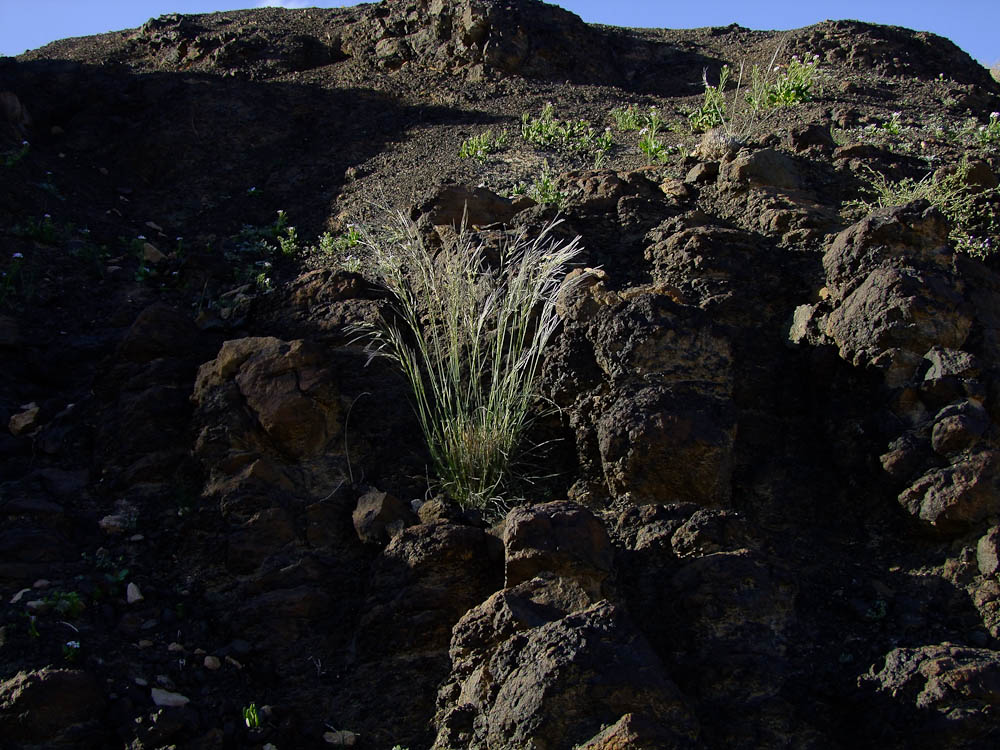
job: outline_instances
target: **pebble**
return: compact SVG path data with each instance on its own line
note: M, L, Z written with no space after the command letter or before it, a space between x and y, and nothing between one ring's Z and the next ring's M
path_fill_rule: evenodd
M127 585L126 596L127 602L131 604L142 601L144 598L138 586L133 581Z
M345 747L350 747L356 744L358 737L356 733L344 730L334 731L324 733L323 738L325 742L331 745Z
M227 655L225 658L226 663L232 666L237 669L241 669L243 668L241 663L232 657Z
M153 701L157 706L166 707L182 707L189 703L190 699L181 694L157 688L151 688L151 696Z
M41 410L33 402L32 404L21 406L26 410L10 417L8 424L8 428L12 435L17 436L27 433L35 429L39 424L38 418Z
M37 589L46 589L50 587L51 583L48 579L37 579L33 584L32 588Z
M26 607L28 611L34 614L43 614L48 611L51 607L50 603L43 600L33 600L27 602Z
M150 647L154 645L154 641L146 639L141 639L137 644L138 649L145 649Z
M9 602L11 604L16 604L20 602L24 595L32 592L32 589L26 588L22 589L13 595Z
M217 657L210 655L206 655L203 663L205 668L212 671L218 670L221 666L221 662Z
M138 686L143 687L148 686L148 682L145 678L137 677L132 681Z
M142 534L135 534L130 537L128 541L133 542L139 542L144 540L144 535Z
M106 533L112 535L120 534L124 532L128 524L128 519L122 514L111 514L100 519L98 523L100 528Z
M168 652L176 653L186 651L183 645L177 642L171 642L167 648Z

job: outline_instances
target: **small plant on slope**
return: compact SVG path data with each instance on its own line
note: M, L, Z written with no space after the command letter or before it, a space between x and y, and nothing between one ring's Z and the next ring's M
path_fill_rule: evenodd
M548 224L538 236L529 237L524 230L502 237L496 264L487 261L487 248L465 227L436 254L427 247L415 224L399 212L383 237L366 236L377 277L394 296L395 323L386 317L381 325L364 329L376 350L398 362L412 388L417 416L429 449L437 479L444 490L464 505L483 508L506 479L531 421L531 413L538 399L537 382L544 349L558 325L557 301L578 286L586 275L567 278L567 269L579 252L578 238L566 243L551 236L558 221Z
M919 199L927 200L944 214L951 226L950 238L956 250L981 259L995 253L1000 233L1000 218L997 214L997 205L1000 201L1000 188L995 187L977 193L971 189L968 180L970 168L968 161L964 159L952 173L931 173L919 180L905 178L897 182L889 181L885 176L870 170L869 193L873 196L873 200L858 200L849 204L870 212L878 208L903 205Z
M473 158L480 162L485 163L489 154L499 151L509 143L509 134L507 130L501 131L499 135L494 136L493 130L487 130L482 133L465 140L461 145L459 153L460 158Z

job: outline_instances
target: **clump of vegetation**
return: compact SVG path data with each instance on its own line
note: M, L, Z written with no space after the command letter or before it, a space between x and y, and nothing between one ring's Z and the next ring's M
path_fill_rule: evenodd
M992 112L987 123L978 127L973 130L974 137L978 141L980 146L989 149L996 149L1000 148L1000 112Z
M709 83L707 70L703 72L704 93L702 103L688 114L688 123L692 132L699 133L720 127L731 135L747 134L757 126L768 111L812 101L819 84L819 57L815 56L804 61L794 55L788 64L774 64L781 48L778 48L766 69L756 65L750 68L748 86L744 86L744 68L741 64L734 92L727 97L726 88L732 76L732 70L727 64L721 68L717 86Z
M798 56L793 56L787 65L774 65L774 59L766 71L755 65L751 71L751 84L746 96L746 100L753 110L758 111L779 107L793 106L811 101L814 97L814 89L817 85L819 55L805 61L800 60Z
M505 129L495 136L493 131L489 130L465 140L461 145L459 153L460 158L473 158L484 164L489 154L499 151L506 147L509 141L509 132Z
M920 180L905 178L896 182L889 180L883 175L871 170L868 191L870 198L855 201L847 205L861 208L868 212L880 208L903 205L918 200L927 200L944 214L951 226L950 239L957 251L982 259L996 252L996 238L1000 231L1000 219L997 208L1000 197L1000 187L977 191L969 182L970 166L968 160L963 159L954 171L930 173Z
M639 130L648 124L648 116L643 113L639 108L634 105L629 105L628 107L616 108L611 110L610 115L618 131L627 132Z
M20 294L25 294L28 277L26 270L24 256L22 252L14 252L4 269L0 270L0 308L12 306L16 297Z
M587 154L596 156L608 153L612 144L612 135L610 129L599 132L593 128L587 120L560 120L556 118L553 106L549 102L543 106L540 116L533 118L527 113L523 113L521 132L523 139L528 143L540 148L546 148L578 154Z
M544 350L558 325L557 302L579 286L585 275L566 276L579 251L578 238L566 243L552 236L558 221L550 223L535 237L523 230L502 235L498 246L489 246L465 226L439 250L428 248L415 223L398 211L380 236L365 236L378 280L393 294L392 316L385 316L381 325L362 329L375 351L397 361L412 387L416 411L440 487L465 506L484 508L509 477L532 419L532 411L539 399L537 383Z
M649 164L662 164L666 162L671 154L676 153L677 149L663 143L658 136L664 125L663 121L660 117L658 110L654 107L646 118L646 124L640 131L639 148L646 157Z
M250 729L257 729L261 727L261 721L259 713L255 703L252 703L243 709L242 713L246 726Z
M530 185L524 182L517 183L511 190L511 197L527 196L540 205L550 205L560 209L564 206L568 196L558 189L556 182L547 164L541 175Z
M10 150L0 153L0 166L6 168L10 168L17 164L26 156L30 149L30 145L27 140L23 140L19 148Z
M703 101L698 108L688 113L688 122L692 133L701 133L726 124L727 106L724 91L729 79L732 70L725 64L720 71L719 82L715 87L709 83L707 70L703 70L703 82L704 86Z

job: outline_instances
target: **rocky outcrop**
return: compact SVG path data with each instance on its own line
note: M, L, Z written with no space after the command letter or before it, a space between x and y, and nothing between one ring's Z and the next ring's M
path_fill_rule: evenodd
M83 670L47 668L29 673L21 672L0 684L0 730L3 734L5 743L17 743L22 746L43 746L56 748L94 748L102 746L109 738L103 728L103 715L107 702L101 686L95 676Z
M971 648L949 643L911 648L897 648L887 654L882 665L875 664L859 681L861 688L871 692L883 705L890 702L902 708L883 715L880 720L890 727L900 727L902 721L917 722L920 729L917 747L975 747L976 743L989 741L999 730L996 712L1000 696L1000 653L991 650Z
M731 492L732 453L736 427L730 396L732 387L731 350L721 331L699 309L676 302L665 290L649 289L630 296L609 294L595 287L569 311L564 339L550 365L558 400L577 404L571 418L582 463L600 477L612 497L628 498L635 503L692 501L708 505L726 504Z
M336 709L341 721L358 731L385 731L402 744L428 743L426 719L433 714L433 690L448 674L448 645L453 626L470 609L500 587L502 575L499 542L480 529L446 522L410 526L396 535L374 563L351 649L346 687L336 699Z
M450 646L451 672L438 694L436 749L483 746L512 749L528 746L556 749L570 743L612 741L606 736L597 740L603 725L623 724L618 733L627 733L634 723L647 738L656 737L675 747L691 746L698 734L697 722L651 646L620 606L607 598L611 551L604 527L585 509L566 502L514 509L506 518L504 543L508 586L466 613L454 627Z

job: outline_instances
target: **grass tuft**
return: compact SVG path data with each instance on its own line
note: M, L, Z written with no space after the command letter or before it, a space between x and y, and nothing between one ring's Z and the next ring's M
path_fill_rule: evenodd
M537 384L545 348L558 325L557 302L580 285L587 275L566 276L570 265L580 252L579 237L567 243L552 236L558 220L550 223L535 237L523 230L503 234L498 247L489 247L465 226L435 254L427 245L413 220L396 211L382 235L365 234L363 241L369 248L375 275L394 297L390 317L383 317L382 323L362 329L374 350L396 361L412 387L416 413L428 446L437 480L443 490L465 506L482 508L509 478L539 399Z

